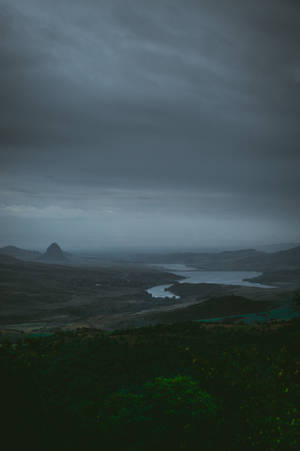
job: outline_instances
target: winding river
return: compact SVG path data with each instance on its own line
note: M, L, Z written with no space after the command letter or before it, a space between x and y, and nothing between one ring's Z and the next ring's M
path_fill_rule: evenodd
M261 275L261 273L252 271L205 271L181 264L153 264L150 266L167 271L184 278L177 281L179 283L189 283L193 284L204 283L228 285L234 285L265 288L274 288L267 285L257 283L253 283L244 279L250 279ZM155 298L172 298L179 299L179 296L177 296L167 289L173 285L171 283L166 285L159 285L148 289L147 292Z

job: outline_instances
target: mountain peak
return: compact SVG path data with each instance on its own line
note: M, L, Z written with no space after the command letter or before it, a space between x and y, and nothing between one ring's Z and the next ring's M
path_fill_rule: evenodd
M53 242L47 249L43 256L43 259L45 259L53 261L66 261L67 259L59 245L55 242Z
M57 249L61 250L60 246L55 242L52 243L48 246L47 251L50 249Z

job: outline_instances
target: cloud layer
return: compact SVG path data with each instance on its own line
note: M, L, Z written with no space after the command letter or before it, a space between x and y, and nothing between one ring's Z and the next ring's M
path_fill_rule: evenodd
M149 246L169 240L169 245L192 246L225 242L229 244L291 239L299 239L300 101L300 4L292 0L229 1L223 4L217 0L153 0L103 0L99 1L59 0L0 0L0 98L0 174L2 234L0 240L5 245L7 240L40 244L52 239L49 221L59 221L54 231L71 246L85 239L88 232L98 244L121 242L139 246L146 240ZM77 235L65 233L64 221L72 222ZM103 222L109 224L104 235L99 225Z

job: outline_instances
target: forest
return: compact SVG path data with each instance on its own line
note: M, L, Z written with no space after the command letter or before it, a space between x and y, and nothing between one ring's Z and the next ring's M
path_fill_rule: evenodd
M218 325L189 322L110 332L83 328L72 331L58 331L47 334L22 334L16 340L2 334L0 347L2 420L3 430L11 449L54 450L62 451L87 450L125 450L129 451L167 449L178 450L298 450L300 445L300 350L300 320L296 319L290 321L266 323L258 325Z

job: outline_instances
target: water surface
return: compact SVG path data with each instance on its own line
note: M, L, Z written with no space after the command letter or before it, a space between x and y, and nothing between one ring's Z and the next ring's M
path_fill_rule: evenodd
M170 272L176 275L180 276L179 283L189 283L193 284L204 283L228 285L234 285L264 288L275 288L271 286L253 282L254 283L244 280L258 277L261 273L253 271L205 271L181 264L151 264L152 267ZM154 297L177 298L180 296L176 296L167 289L173 285L172 284L164 285L154 286L146 291ZM185 279L181 279L182 276Z

